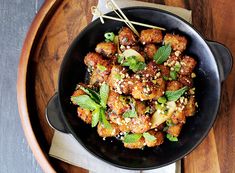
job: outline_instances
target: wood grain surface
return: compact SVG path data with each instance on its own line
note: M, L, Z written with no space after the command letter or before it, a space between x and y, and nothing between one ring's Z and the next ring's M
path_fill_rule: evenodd
M36 40L31 40L34 44L29 55L29 63L27 71L27 81L26 86L27 90L26 94L28 110L24 110L29 113L33 130L45 157L56 171L61 172L89 172L80 168L73 166L47 156L53 134L53 130L49 126L46 121L44 114L45 107L48 101L57 89L58 71L65 52L72 41L77 35L91 20L90 7L98 3L97 1L81 0L65 0L63 1L57 1L57 7L49 13L47 21L44 25L39 28L42 34L37 34ZM233 70L227 80L223 84L223 89L221 101L221 105L215 125L205 140L191 153L184 159L182 166L185 173L197 173L201 172L212 173L227 173L234 172L235 166L233 163L235 159L235 132L233 128L235 125L235 119L233 115L235 113L234 98L234 76L235 70ZM223 43L230 48L231 52L235 55L235 13L232 8L235 6L235 0L229 0L225 1L219 0L203 0L199 1L189 0L146 0L144 1L182 7L193 11L193 24L202 35L209 39ZM18 82L21 83L20 79Z

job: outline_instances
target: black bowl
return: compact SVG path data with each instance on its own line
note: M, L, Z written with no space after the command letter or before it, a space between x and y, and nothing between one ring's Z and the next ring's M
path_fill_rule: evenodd
M87 77L86 67L83 62L84 57L88 52L93 51L97 43L101 42L104 38L104 32L111 31L117 32L124 24L120 22L110 20L106 20L103 25L98 19L89 24L77 37L70 46L65 56L60 69L58 93L49 101L46 112L48 121L51 126L60 131L65 133L69 133L73 135L79 143L91 153L102 160L116 166L127 169L150 169L162 167L178 160L182 158L190 152L206 137L216 118L220 101L221 89L221 82L226 78L232 67L232 58L228 49L224 46L215 42L205 41L201 35L189 24L180 18L170 13L152 8L140 7L132 7L123 9L128 18L131 20L159 26L166 28L168 32L176 32L185 35L189 41L188 48L186 54L191 55L197 59L198 63L196 70L197 77L195 81L196 91L196 97L198 102L199 108L195 116L188 118L187 122L184 126L177 142L169 142L167 139L163 144L158 147L150 148L146 148L143 150L131 150L123 147L122 143L118 140L112 139L103 140L96 132L96 128L92 128L81 121L76 114L76 108L70 104L70 97L74 90L77 83L86 81ZM143 29L142 27L137 27L137 31ZM114 13L107 13L110 15L115 16Z

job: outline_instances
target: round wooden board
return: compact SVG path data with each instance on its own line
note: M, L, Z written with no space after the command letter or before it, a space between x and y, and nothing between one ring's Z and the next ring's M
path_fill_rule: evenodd
M19 65L17 88L18 105L22 123L28 142L37 160L44 171L48 173L53 172L88 172L87 170L67 164L51 157L48 154L53 135L53 131L46 121L44 113L47 102L57 89L58 71L65 52L72 41L87 24L91 21L92 17L90 11L90 7L97 4L97 0L47 0L44 4L35 18L27 35L22 52ZM183 167L185 172L230 172L235 169L235 165L232 163L235 158L234 151L234 144L235 144L233 128L235 124L233 113L234 112L233 105L234 75L230 75L228 81L224 83L223 87L222 102L221 107L217 121L210 133L200 146L185 158ZM235 13L232 12L232 6L233 0L228 0L227 3L220 3L219 0L209 1L178 0L174 1L170 0L141 0L146 1L187 8L193 10L193 24L198 30L208 38L224 43L235 53L234 38L235 21L226 22L228 18L231 19L235 18ZM228 10L216 10L216 8ZM231 74L235 73L234 69Z
M58 71L63 57L68 47L81 30L91 21L92 17L90 11L90 7L97 4L97 1L81 0L65 0L61 1L56 0L46 1L35 18L32 24L25 41L19 65L17 89L18 95L18 105L23 127L30 146L38 162L45 172L89 172L81 168L70 165L56 159L54 159L48 155L49 149L53 135L53 130L47 123L44 112L47 103L50 98L57 91Z

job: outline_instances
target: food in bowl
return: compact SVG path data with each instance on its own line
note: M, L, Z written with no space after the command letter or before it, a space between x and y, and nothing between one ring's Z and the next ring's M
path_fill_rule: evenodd
M186 122L186 118L195 115L197 104L195 98L195 88L193 84L193 78L197 77L194 72L197 62L193 57L185 54L187 46L187 40L185 36L176 34L167 33L163 34L161 30L153 29L145 29L141 31L139 39L128 27L122 27L116 36L113 32L104 33L104 41L96 45L95 51L89 53L85 56L84 61L90 75L89 82L85 84L79 83L71 97L71 102L77 106L77 114L85 123L89 124L93 127L97 127L98 134L104 139L107 137L115 137L124 143L124 147L132 149L141 149L146 146L151 147L159 146L164 142L165 138L173 142L178 141L178 137L183 126Z

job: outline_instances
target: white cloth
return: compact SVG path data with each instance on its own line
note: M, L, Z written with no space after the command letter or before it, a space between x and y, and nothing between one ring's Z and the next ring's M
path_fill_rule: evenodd
M73 165L81 167L85 169L89 170L90 173L111 173L109 172L116 173L141 173L139 172L146 173L181 173L181 163L180 161L161 168L147 171L132 171L118 168L104 162L98 159L85 150L75 139L71 134L65 134L55 130L55 131L49 153L49 155L53 157ZM124 7L137 6L144 6L157 8L165 10L173 13L183 18L190 23L192 22L191 15L191 11L177 7L173 7L156 4L142 2L138 1L128 0L116 0L116 2L120 8ZM104 13L109 12L105 6L105 0L99 0L98 4L98 8ZM96 18L95 16L93 20Z

